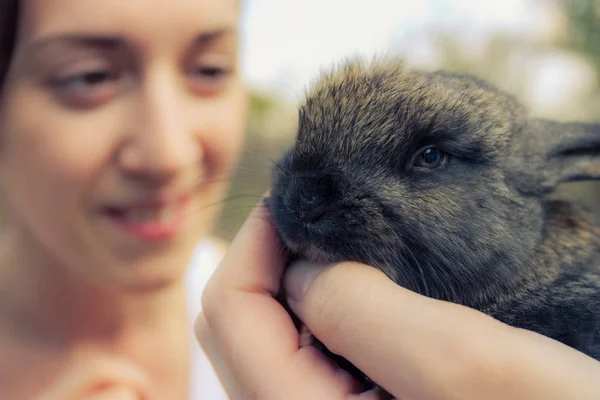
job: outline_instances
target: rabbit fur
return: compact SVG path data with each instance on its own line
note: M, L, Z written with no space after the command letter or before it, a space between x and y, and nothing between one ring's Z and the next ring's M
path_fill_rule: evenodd
M399 285L432 298L458 303L481 311L505 323L548 336L600 360L600 227L598 217L574 202L549 197L560 182L600 179L600 125L594 123L562 122L530 117L525 108L511 95L474 76L441 71L409 70L400 59L383 58L370 60L351 59L320 75L300 106L296 142L274 167L270 198L267 202L274 224L291 257L325 263L348 260L361 262L378 268ZM352 371L352 365L330 353L334 359Z

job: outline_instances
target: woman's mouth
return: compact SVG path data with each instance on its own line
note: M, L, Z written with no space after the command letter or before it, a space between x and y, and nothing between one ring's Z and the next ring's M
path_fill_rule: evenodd
M158 241L170 239L176 235L182 228L186 211L189 203L189 197L183 199L162 204L126 207L121 208L113 207L107 209L106 214L118 229L133 237L146 241Z

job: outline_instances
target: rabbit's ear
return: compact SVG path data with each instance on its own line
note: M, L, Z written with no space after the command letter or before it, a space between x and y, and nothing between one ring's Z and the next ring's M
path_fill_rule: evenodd
M572 122L559 122L543 120L532 120L524 131L523 142L519 144L517 153L519 160L513 159L518 167L521 177L516 179L521 183L520 190L532 194L543 195L552 192L558 184L571 181L594 180L600 179L600 124Z

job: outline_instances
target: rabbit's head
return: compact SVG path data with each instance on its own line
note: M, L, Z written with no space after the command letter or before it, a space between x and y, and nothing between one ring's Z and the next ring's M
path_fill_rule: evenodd
M389 59L369 62L351 61L323 75L309 92L299 111L299 125L296 142L276 168L269 202L275 226L288 248L301 257L320 262L355 260L377 267L399 284L430 296L458 301L469 295L464 288L488 287L490 296L497 285L507 285L526 271L520 267L530 258L544 231L544 196L559 183L572 179L600 179L600 129L594 126L530 120L522 106L510 96L472 76L438 72L407 71L399 60Z

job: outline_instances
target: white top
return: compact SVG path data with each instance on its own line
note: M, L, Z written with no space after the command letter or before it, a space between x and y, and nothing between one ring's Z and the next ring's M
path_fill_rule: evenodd
M221 260L221 256L215 247L210 241L206 240L199 243L193 256L187 274L186 279L188 291L188 304L190 315L190 327L193 333L193 328L196 316L201 312L201 296L203 289ZM191 380L191 393L190 400L227 400L229 399L222 387L212 367L202 349L193 335L192 351Z

